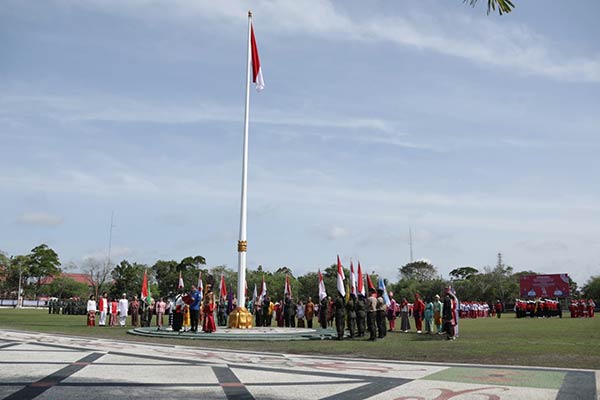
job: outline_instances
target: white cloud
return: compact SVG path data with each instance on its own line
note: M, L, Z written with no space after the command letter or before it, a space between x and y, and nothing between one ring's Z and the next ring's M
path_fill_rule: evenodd
M111 246L111 252L110 259L112 263L117 263L121 260L129 257L134 255L134 251L130 248L126 246ZM108 249L95 249L87 252L81 257L81 261L84 263L91 259L92 260L101 261L105 262L108 256Z
M161 4L151 0L141 0L133 2L107 1L81 2L67 2L72 5L97 8L120 15L127 14L132 18L151 19L169 19L184 23L198 24L199 18L224 26L231 25L232 20L243 21L247 9L251 4L263 31L281 34L301 34L342 41L382 41L461 58L477 64L496 66L527 74L542 76L562 81L600 82L600 57L578 56L553 47L550 40L524 26L503 19L501 23L491 19L471 18L464 15L451 15L437 16L406 13L401 16L360 17L354 18L340 10L340 5L325 0L305 2L237 1L219 2L182 0Z
M21 224L27 225L38 226L57 226L63 224L63 217L43 212L31 212L29 213L25 213L20 216L17 221Z
M349 229L339 226L335 225L333 226L317 226L313 227L312 232L317 235L328 240L334 240L338 239L345 238L351 235L351 231Z

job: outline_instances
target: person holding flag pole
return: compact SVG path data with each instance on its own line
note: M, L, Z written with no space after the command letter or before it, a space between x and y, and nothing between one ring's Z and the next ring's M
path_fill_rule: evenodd
M319 268L318 272L319 286L319 302L318 321L322 329L327 329L327 315L328 301L327 294L321 271Z
M238 245L238 307L229 315L229 327L234 328L252 328L252 316L244 306L246 301L245 290L246 275L247 227L247 187L248 165L248 140L249 120L250 98L250 84L251 80L255 84L258 91L263 90L265 86L252 23L252 12L248 11L248 30L245 103L243 149L242 172L241 202L240 213L240 225Z
M365 294L364 281L361 266L359 261L358 264L358 284L357 288L358 294L355 307L356 311L357 337L364 337L365 333L366 322L367 314L367 300Z
M337 335L337 340L343 340L345 327L345 303L346 289L344 286L344 280L345 278L342 265L340 261L339 254L337 257L337 284L338 294L336 297L334 304L334 312L336 325Z

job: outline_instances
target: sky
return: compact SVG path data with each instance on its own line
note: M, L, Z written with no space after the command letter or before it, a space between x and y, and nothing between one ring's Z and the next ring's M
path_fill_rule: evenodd
M453 268L495 266L498 252L515 271L532 270L541 273L568 273L580 286L600 271L600 112L600 1L583 0L576 3L517 1L515 11L501 16L487 12L485 0L472 7L462 1L260 1L50 0L42 2L4 0L0 12L0 250L10 255L25 254L42 242L57 251L64 266L81 266L87 258L110 259L144 263L203 255L209 267L223 264L237 270L248 10L252 8L254 28L266 87L260 94L252 90L250 101L248 192L248 268L273 270L286 265L298 276L333 264L338 253L346 267L351 260L395 282L399 268L410 261L410 229L414 259L428 259L445 279Z

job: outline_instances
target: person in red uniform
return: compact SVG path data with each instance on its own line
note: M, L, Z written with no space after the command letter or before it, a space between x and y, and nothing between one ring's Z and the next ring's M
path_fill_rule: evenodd
M204 316L203 321L203 331L206 333L211 333L216 331L216 326L214 318L215 305L214 302L214 297L212 292L208 292L205 297L203 306L202 307L202 311Z
M593 318L594 316L595 304L593 300L594 299L590 299L589 298L587 307L588 311L588 316L589 318Z
M498 318L501 318L501 315L503 311L503 306L500 300L497 300L497 301L494 308L495 308L496 314Z
M422 322L424 314L425 308L425 304L421 298L419 293L415 293L415 301L413 307L413 314L415 321L416 329L418 334L422 333Z

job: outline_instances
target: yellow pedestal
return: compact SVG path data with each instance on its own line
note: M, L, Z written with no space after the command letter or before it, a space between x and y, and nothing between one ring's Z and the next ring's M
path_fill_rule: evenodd
M232 311L229 315L228 320L228 328L244 329L248 329L252 328L253 324L253 317L251 313L247 309L243 307L238 307Z

